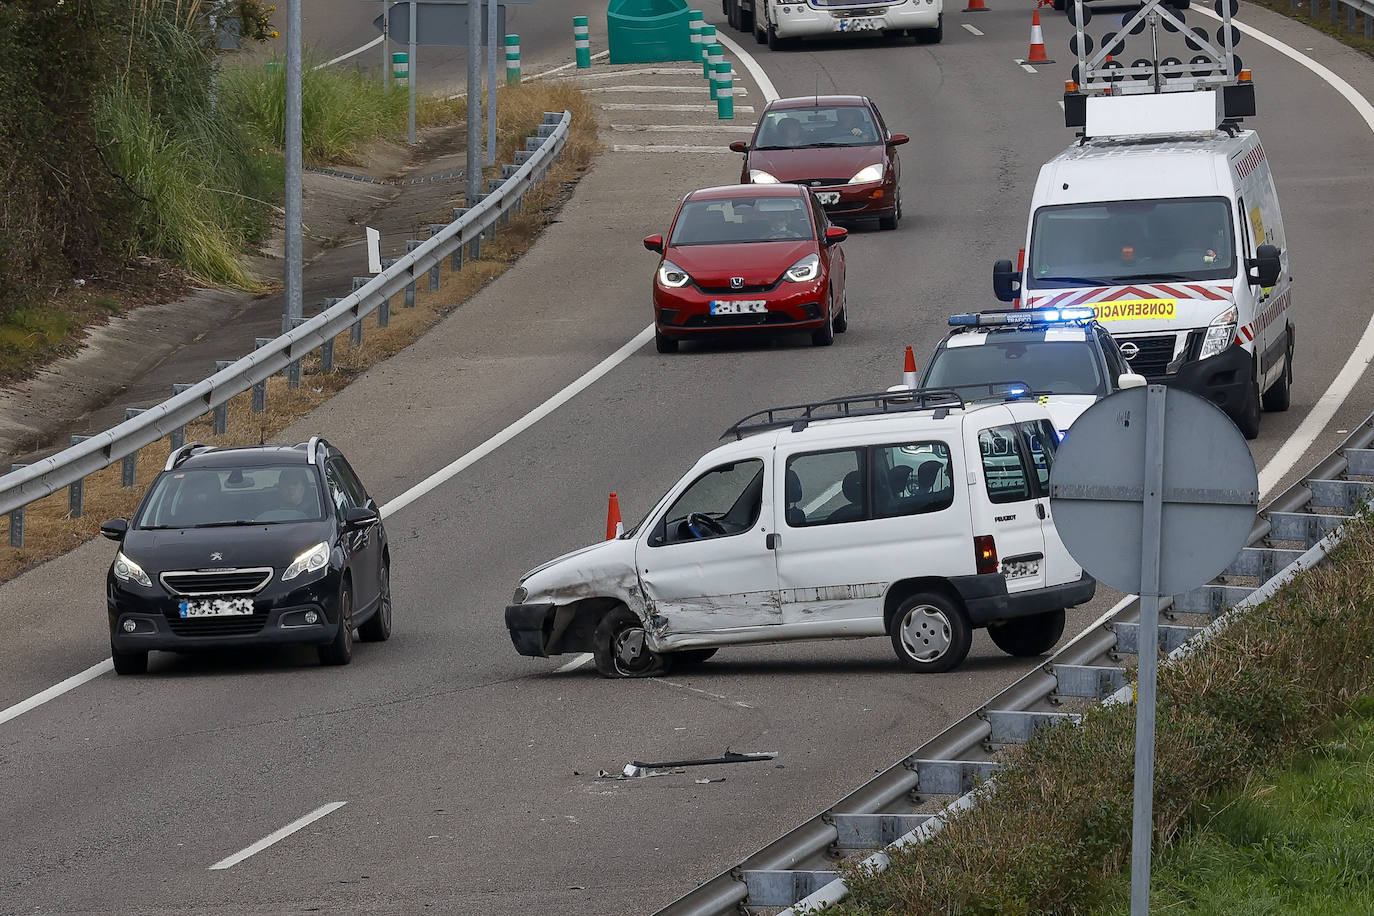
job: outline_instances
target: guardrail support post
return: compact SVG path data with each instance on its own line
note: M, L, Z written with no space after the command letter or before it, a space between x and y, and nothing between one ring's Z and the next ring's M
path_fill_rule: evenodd
M121 487L128 488L136 485L138 452L123 457L121 461ZM144 412L144 409L136 408L126 408L124 412L124 420L130 420Z
M252 387L252 405L251 409L253 413L264 413L266 404L266 378ZM255 341L255 350L271 343L274 339L257 337Z
M585 69L591 67L591 58L589 34L589 21L587 16L574 16L573 23L576 69Z
M379 304L377 312L379 328L384 328L389 326L389 322L391 310L391 297L389 296ZM395 265L397 259L388 258L384 258L380 261L383 271L384 271Z
M410 308L415 306L417 293L415 280L413 279L405 288L404 301L404 307ZM412 240L406 242L406 251L408 255L422 244L420 241ZM412 268L412 279L414 275Z
M455 247L450 257L450 271L457 272L462 270L464 258L464 246L460 244ZM456 207L452 209L453 221L459 221L469 210L469 208L463 207Z
M321 344L321 372L332 372L334 367L335 338L331 336ZM340 299L331 297L323 300L323 310L328 310L338 303Z
M82 518L84 505L84 477L73 482L69 486L69 514L71 518ZM71 435L70 440L70 445L75 446L91 437L82 435Z
M217 406L212 409L212 433L217 436L226 434L227 430L228 408L228 401ZM216 361L216 372L220 372L232 365L232 360Z
M469 260L475 260L481 258L482 241L485 234L479 233L472 238L469 244L467 256ZM479 195L474 199L468 201L468 207L473 209L486 195Z
M442 260L435 263L435 266L429 270L429 279L428 290L433 291L440 290ZM442 231L447 228L447 224L429 224L428 229L430 238L434 237Z
M350 326L350 345L356 347L361 347L363 340L363 324L361 316ZM352 281L354 293L371 281L372 277L354 277Z
M22 548L24 543L25 507L21 506L12 511L9 515L9 543L12 548ZM28 466L27 464L11 464L11 472L18 471Z
M302 376L302 360L298 358L288 363L286 374L288 389L299 389ZM306 322L307 318L301 317L289 319L289 327L284 330L288 331L293 330Z
M185 426L183 425L173 430L169 437L170 443L170 448L174 450L181 447L185 444ZM172 390L173 396L183 393L195 386L187 383L177 383L172 385Z

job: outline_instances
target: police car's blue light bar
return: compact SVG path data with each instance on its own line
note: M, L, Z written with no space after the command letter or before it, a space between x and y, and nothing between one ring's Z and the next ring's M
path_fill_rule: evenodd
M950 316L948 323L952 326L977 326L981 327L1015 325L1074 323L1091 319L1096 315L1091 307L1071 307L1069 308L1049 308L1014 310L1001 310L976 313L964 313Z

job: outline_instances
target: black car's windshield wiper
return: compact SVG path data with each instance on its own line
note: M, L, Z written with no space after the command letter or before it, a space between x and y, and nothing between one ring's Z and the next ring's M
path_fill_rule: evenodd
M212 522L193 525L188 527L195 528L227 527L238 526L254 526L262 523L255 520L233 520L229 521Z
M787 150L800 148L801 147L774 145L762 145L753 147L754 150Z
M877 145L872 143L863 141L853 142L820 141L814 143L808 144L806 148L829 148L846 147L866 145Z

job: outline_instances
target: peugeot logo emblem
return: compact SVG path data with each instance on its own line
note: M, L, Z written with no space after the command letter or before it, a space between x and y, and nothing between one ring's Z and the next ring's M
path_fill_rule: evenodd
M744 285L744 277L730 277L730 287L733 289L741 289Z
M210 561L223 561L223 554L220 552L212 552L210 556Z
M1122 354L1128 361L1133 360L1139 354L1140 350L1139 346L1129 341L1122 344L1120 348Z

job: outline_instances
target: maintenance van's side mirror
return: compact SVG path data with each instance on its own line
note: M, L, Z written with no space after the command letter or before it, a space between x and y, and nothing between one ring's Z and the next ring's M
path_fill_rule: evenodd
M1276 285L1281 272L1280 252L1274 245L1264 244L1257 247L1256 252L1256 257L1247 261L1250 282L1254 283L1266 288Z

